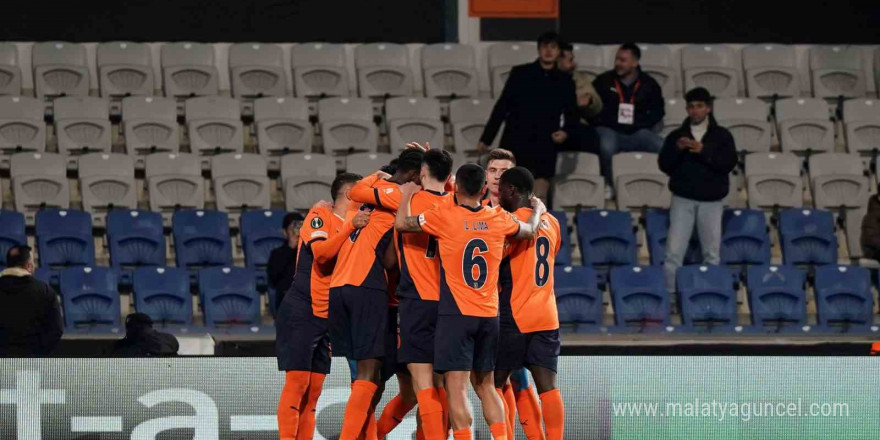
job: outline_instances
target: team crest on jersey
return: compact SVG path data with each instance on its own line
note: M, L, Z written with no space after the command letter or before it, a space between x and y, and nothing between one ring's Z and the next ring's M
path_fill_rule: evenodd
M320 229L323 225L324 224L323 220L319 217L314 217L310 223L310 226L314 229Z

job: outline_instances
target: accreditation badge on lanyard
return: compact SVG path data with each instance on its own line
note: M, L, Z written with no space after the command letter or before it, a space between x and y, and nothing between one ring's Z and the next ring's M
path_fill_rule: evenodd
M631 98L628 103L625 100L622 87L619 81L615 79L615 86L617 90L619 98L618 123L622 125L634 125L635 105L635 97L640 85L640 81L637 81L634 87Z

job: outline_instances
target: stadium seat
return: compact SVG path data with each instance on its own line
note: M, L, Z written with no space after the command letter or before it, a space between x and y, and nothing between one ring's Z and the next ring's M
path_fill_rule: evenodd
M56 269L61 267L76 266L95 266L95 248L92 233L92 224L90 215L84 211L49 209L38 211L36 216L35 233L40 267Z
M120 319L121 311L116 274L111 268L87 266L65 269L60 272L60 293L62 300L66 331L94 333L120 333Z
M286 92L286 83L282 48L274 44L254 43L240 43L229 46L229 62L231 89L234 96L238 98L260 98L266 96L284 96Z
M44 121L44 104L34 98L14 96L1 96L0 101L0 150L5 154L13 154L19 152L43 152L46 148L46 125Z
M873 326L873 296L870 283L870 275L868 269L855 266L846 266L830 265L823 267L817 268L815 276L815 288L817 315L817 322L821 330L844 333L853 331L866 330Z
M476 147L491 113L495 103L493 99L488 98L472 99L467 97L450 101L450 120L455 150L458 153L476 152ZM491 147L497 147L501 136L496 137Z
M229 232L228 214L219 211L197 210L183 210L174 212L172 220L172 232L176 254L176 263L177 267L191 270L196 268L218 266L232 266L232 250Z
M54 289L56 293L60 290L59 287L60 280L59 279L59 274L57 270L53 270L47 267L37 267L34 272L33 277L38 280L47 284Z
M181 99L198 96L215 95L219 94L219 74L215 64L214 48L210 44L190 42L178 42L161 45L161 63L165 96Z
M190 291L189 275L186 270L164 267L142 267L135 269L133 277L133 296L137 312L149 315L155 324L160 327L192 326L193 322L193 303Z
M127 271L139 267L162 267L166 265L166 246L161 215L155 212L138 210L113 210L107 216L107 239L110 256L110 264L120 277L121 284L126 285L131 284L131 274Z
M785 331L802 331L802 327L807 324L806 299L805 287L806 275L804 271L788 266L753 266L747 270L747 280L749 303L751 311L752 325L758 330L777 333Z
M280 156L292 153L312 153L313 128L309 120L308 102L302 98L278 97L267 97L258 99L254 103L254 119L257 142L259 152L268 159L270 170L278 170L281 163Z
M734 276L733 272L725 266L705 265L681 266L676 273L676 287L684 328L690 331L709 332L734 330L738 326L737 309L737 295L733 287L732 280Z
M618 329L642 332L665 332L671 329L669 296L665 287L665 277L662 267L623 266L613 269L610 273L610 291L614 307L615 322Z
M452 43L425 44L421 49L421 60L425 89L425 96L435 98L474 97L478 95L478 78L476 68L476 56L472 46Z
M796 52L793 46L777 44L757 44L744 47L742 51L743 63L745 72L746 86L749 97L759 99L796 97L800 95L800 81L797 66Z
M270 205L270 186L266 161L262 156L255 154L227 153L212 157L212 172L213 186L216 198L217 209L226 212L241 212L250 209L268 209Z
M668 208L671 201L671 194L668 188L668 177L660 171L656 153L619 153L614 155L612 159L612 173L614 177L618 209L624 209L635 210L647 208Z
M306 154L290 154L282 157L281 168L281 182L285 199L285 206L288 211L301 210L308 210L317 202L321 200L328 200L332 197L330 189L336 174L336 164L333 158L325 155L308 153Z
M194 154L210 155L231 152L243 152L243 125L241 119L241 111L239 101L233 98L217 97L199 97L186 100L185 105L185 112L190 141L190 151Z
M830 118L828 106L823 100L811 98L791 98L778 101L776 105L776 117L778 124L778 131L783 151L803 153L809 150L814 153L834 150L834 125Z
M6 267L6 256L9 249L14 246L21 245L28 245L25 227L25 219L23 214L14 211L0 210L0 259L0 266Z
M779 221L779 232L784 264L789 265L817 265L836 264L838 255L838 248L837 239L834 229L833 214L828 211L803 209L790 209L781 211Z
M228 267L216 267L200 270L199 275L199 293L204 314L205 326L213 328L221 327L252 326L258 326L260 322L260 298L256 288L254 271L248 268Z
M122 100L122 130L125 136L125 146L128 154L146 155L159 152L178 153L180 148L180 138L176 103L172 98L156 97L127 97Z
M70 205L70 193L66 162L63 156L49 153L20 153L12 156L10 162L11 189L15 200L14 204L15 210L25 214L29 225L33 223L35 213L39 210L45 208L69 209Z
M106 99L94 97L65 97L54 99L54 122L59 154L66 154L96 152L104 152L109 153L111 149L111 123L109 117L109 105Z
M17 46L13 43L0 43L0 95L10 95L17 96L21 94L21 88L22 74L18 59L18 53Z
M862 67L862 55L858 46L811 46L810 51L810 67L813 91L813 96L817 98L829 99L846 98L857 98L864 97L866 93L866 84L865 73Z
M561 239L560 247L555 259L555 266L570 266L572 263L571 236L569 230L567 217L565 212L556 210L548 212L555 217L559 223Z
M870 194L870 183L868 177L864 175L862 160L857 156L844 153L825 153L811 156L809 160L810 176L814 205L817 209L829 210L835 213L846 232L850 258L857 259L861 257L861 226L862 220L866 213Z
M737 98L717 99L713 106L713 113L719 125L728 129L734 137L735 144L738 151L757 152L769 152L771 147L772 128L768 119L770 111L769 104L756 99Z
M176 154L157 153L147 156L145 170L145 184L149 197L150 210L162 213L166 220L170 219L170 213L178 209L203 209L205 204L204 183L201 173L201 167L197 158L189 154Z
M572 327L576 331L583 331L593 329L597 329L603 325L603 293L598 289L596 273L593 269L579 266L557 266L554 271L554 291L556 298L559 322L563 328Z
M487 55L492 95L496 99L500 96L510 72L513 66L529 63L535 61L536 55L534 43L530 42L498 42L489 46Z
M660 266L664 265L668 233L670 224L670 217L669 210L665 209L649 209L645 215L645 230L651 266ZM702 250L696 228L694 228L684 259L684 264L687 265L699 264L703 262Z
M384 153L359 153L350 155L346 159L346 172L353 173L364 177L376 172L396 158L396 155Z
M667 136L677 129L681 127L683 123L688 117L685 100L681 98L671 98L665 100L665 114L662 123L661 136L665 138Z
M132 96L153 96L155 87L151 50L147 44L124 41L99 43L97 47L97 62L100 92L102 97L111 98L120 98Z
M610 266L632 265L637 263L637 243L633 228L632 215L626 211L590 210L581 212L576 215L576 222L583 266L592 267L598 269L604 274Z
M106 213L114 209L137 209L137 189L135 179L134 159L130 156L119 154L93 153L80 156L79 161L80 190L84 210L92 214L94 222L100 226L104 224Z
M593 81L598 76L608 70L609 68L604 59L604 52L601 46L579 43L573 43L572 48L573 55L577 66L577 71L586 74L589 81Z
M599 158L594 153L560 152L557 157L557 168L554 180L553 203L553 209L562 210L571 210L581 208L605 208L605 181L600 172Z
M869 154L876 155L880 147L880 101L868 99L853 99L844 102L843 111L847 148L850 153Z
M789 208L800 208L803 203L803 181L801 175L802 161L791 153L751 153L745 157L745 170L748 195L748 206L752 209L761 209L767 211Z
M386 98L390 96L408 96L413 94L413 75L409 63L409 58L406 46L392 43L368 43L355 46L355 65L357 73L359 96L365 98Z
M716 98L739 97L740 71L742 64L741 54L730 46L717 44L713 45L687 45L680 50L685 81L685 90L690 90L696 87L704 87Z
M423 145L426 141L434 148L442 148L444 144L444 130L439 102L433 98L399 97L386 100L385 105L386 120L388 128L390 148L394 154L405 150L407 142L417 141Z
M259 271L265 271L271 251L287 243L283 234L282 221L287 212L279 210L263 210L261 211L250 211L243 213L240 219L241 240L245 258L246 267Z
M347 154L353 152L376 152L378 145L378 129L373 119L372 106L369 100L361 98L328 98L318 101L318 113L325 154Z
M52 41L48 42L36 42L32 48L32 63L34 74L34 90L37 98L53 98L61 96L77 96L84 97L89 95L90 84L89 83L90 76L85 46L81 44L68 42Z
M291 49L291 66L293 71L294 87L296 96L310 98L322 98L334 96L349 96L348 72L346 67L344 47L340 44L323 43L318 42L314 43L294 44Z
M767 227L765 214L761 211L757 210L725 209L722 219L722 232L720 254L721 264L728 265L769 265L771 260L770 240Z
M682 83L680 73L680 65L675 62L672 51L668 45L659 45L639 44L642 54L639 64L644 72L647 73L659 83L664 97L682 97Z

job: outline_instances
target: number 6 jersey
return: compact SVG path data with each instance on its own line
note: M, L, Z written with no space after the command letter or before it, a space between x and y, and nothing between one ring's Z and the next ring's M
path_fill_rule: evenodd
M432 209L418 216L421 230L437 238L441 265L440 300L438 310L439 315L461 315L479 317L498 317L498 294L499 266L501 262L506 238L519 232L520 224L513 216L500 208L474 207L459 205L442 209Z

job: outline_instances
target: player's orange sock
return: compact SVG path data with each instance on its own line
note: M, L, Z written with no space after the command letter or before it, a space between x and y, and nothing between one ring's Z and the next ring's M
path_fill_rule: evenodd
M356 380L352 385L352 391L348 402L346 406L342 428L339 440L355 440L361 432L365 424L372 401L374 395L377 390L377 385L369 381L363 380Z
M443 417L443 406L436 388L428 388L417 393L418 410L421 418L422 428L425 434L426 440L442 440L446 438L447 433Z
M365 440L378 440L377 427L377 423L374 411L376 410L373 407L368 414L365 425Z
M400 424L406 415L413 409L414 405L408 405L403 399L399 393L385 406L381 415L378 421L377 429L379 438L383 438Z
M512 418L513 412L515 409L515 407L511 407L505 397L505 392L500 388L496 388L497 393L501 399L503 406L504 414L504 418L507 428L508 436L513 431ZM508 389L511 387L510 386L504 387Z
M563 402L559 389L555 389L541 394L540 397L543 407L543 417L545 428L547 435L547 440L563 440L565 412Z
M299 425L299 421L302 408L303 397L306 393L309 386L309 372L299 371L287 371L285 375L285 383L282 391L277 410L277 416L279 432L279 437L283 440L291 440L295 439Z
M442 415L443 425L444 439L448 438L450 428L449 415L448 400L448 396L445 387L436 387L437 393L442 406Z
M541 427L541 419L542 421L541 408L532 386L514 392L516 399L516 405L519 416L520 423L528 440L545 440L544 433Z
M454 430L453 433L453 439L456 440L472 440L472 434L470 428L466 428L464 429L458 430Z
M490 425L490 430L493 440L507 440L507 435L508 429L505 422L500 422Z
M299 421L299 425L296 436L296 440L313 440L315 428L316 405L321 394L326 375L319 373L310 373L309 385L307 395L303 398L306 402L305 406L301 409Z
M505 403L505 407L510 409L507 413L508 433L509 440L514 440L515 436L516 418L517 409L515 396L512 385L508 384L504 388L502 399Z

